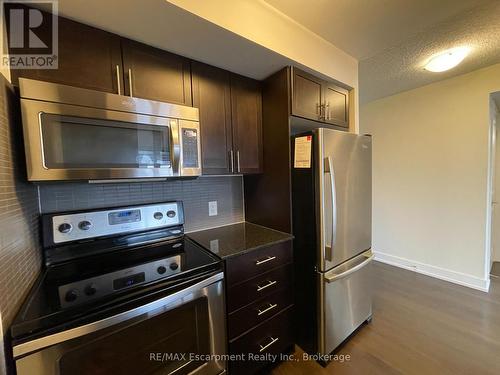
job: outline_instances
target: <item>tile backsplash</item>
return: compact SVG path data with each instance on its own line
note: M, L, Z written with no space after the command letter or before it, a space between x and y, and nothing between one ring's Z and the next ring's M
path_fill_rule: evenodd
M171 180L160 182L142 182L107 184L90 184L85 182L69 183L43 184L39 186L41 212L46 213L75 210L79 210L159 202L173 200L182 200L184 203L186 232L243 221L244 217L243 190L243 178L239 176L221 176L219 177L202 177L195 179ZM209 216L208 202L217 200L217 216Z
M38 198L36 186L26 181L24 154L22 143L21 123L19 118L17 101L13 90L4 77L0 74L0 266L0 313L4 335L8 332L9 326L41 268L41 255L39 241L39 223Z

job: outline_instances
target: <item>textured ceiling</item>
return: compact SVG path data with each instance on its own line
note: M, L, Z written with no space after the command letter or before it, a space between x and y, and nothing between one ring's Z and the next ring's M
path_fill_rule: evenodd
M444 79L463 74L500 62L500 1L494 0L487 3L457 15L427 30L416 35L397 46L386 50L368 59L361 61L359 65L360 95L360 102L363 103ZM423 69L429 57L441 51L458 46L468 46L472 48L471 52L460 65L446 72L436 73L429 72Z
M484 2L484 0L306 0L264 0L269 4L359 60L363 60L386 49L399 44L414 35L452 16L462 12Z
M500 0L309 0L306 7L304 0L265 0L271 5L327 40L360 60L359 67L360 102L364 103L440 80L471 71L500 62ZM447 49L463 45L472 47L471 53L459 66L447 72L433 73L423 70L423 66L430 56Z

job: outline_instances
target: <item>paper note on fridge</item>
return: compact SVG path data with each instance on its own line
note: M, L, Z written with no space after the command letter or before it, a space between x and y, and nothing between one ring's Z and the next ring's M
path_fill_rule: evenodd
M294 168L311 168L311 154L312 136L304 136L295 138L294 162Z

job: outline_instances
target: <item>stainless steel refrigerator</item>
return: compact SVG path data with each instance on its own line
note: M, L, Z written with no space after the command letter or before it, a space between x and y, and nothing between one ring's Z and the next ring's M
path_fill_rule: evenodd
M308 353L326 355L331 353L366 321L370 321L372 314L371 287L371 212L371 137L327 129L316 129L311 132L292 137L292 197L294 241L297 343ZM320 357L320 360L328 361L328 357Z

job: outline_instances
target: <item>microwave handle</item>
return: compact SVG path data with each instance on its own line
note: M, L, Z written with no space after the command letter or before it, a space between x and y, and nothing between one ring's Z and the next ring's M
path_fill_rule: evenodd
M179 125L177 120L171 120L170 123L170 137L171 161L172 165L173 175L176 176L180 175L179 172L180 156L181 152L180 148Z

